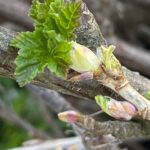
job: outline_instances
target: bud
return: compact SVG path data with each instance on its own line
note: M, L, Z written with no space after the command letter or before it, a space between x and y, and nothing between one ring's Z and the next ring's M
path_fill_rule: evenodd
M80 115L78 112L72 111L64 111L66 112L59 113L58 116L59 119L65 122L72 123L74 123L79 119Z
M85 72L89 72L89 71L93 72L97 70L100 64L100 60L98 58L91 50L86 47L75 42L72 42L72 47L73 47L71 51L71 58L72 64L70 68L71 68L76 71L80 73Z
M118 101L106 96L103 96L99 95L95 97L96 101L96 102L101 108L104 112L113 117L119 120L130 120L135 116L136 116L138 112L137 111L136 107L132 104L126 101Z
M97 48L97 56L100 61L101 59L101 61L105 67L105 69L115 75L116 73L116 75L118 74L122 74L121 65L117 58L114 56L113 52L116 47L113 45L109 45L111 46L106 47L102 45L101 47Z

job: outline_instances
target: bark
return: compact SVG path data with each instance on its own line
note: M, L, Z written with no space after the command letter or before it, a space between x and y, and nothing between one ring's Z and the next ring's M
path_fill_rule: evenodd
M27 16L29 9L29 5L21 1L15 0L4 0L6 1L0 0L0 13L1 17L4 17L2 18L7 19L17 24L19 24L28 29L33 29L33 27L31 19Z
M70 103L66 101L67 100L60 95L60 94L55 91L50 90L42 87L40 87L33 85L28 85L28 90L29 88L30 92L37 96L39 99L43 100L48 108L52 111L56 113L58 113L69 110L75 110L75 109Z
M81 139L80 137L75 137L71 138L67 138L63 139L51 140L44 141L44 142L42 141L36 144L30 145L26 145L22 147L15 148L9 149L12 150L51 150L58 149L60 150L65 149L69 149L80 150L78 149L83 150L85 150L82 144ZM31 141L27 142L30 143L30 142ZM32 144L32 141L31 142Z
M94 80L83 81L77 82L73 82L65 80L63 80L55 76L48 72L46 72L39 75L38 76L33 82L34 84L58 91L58 92L70 95L77 96L89 99L93 98L96 95L100 94L104 95L108 95L118 99L122 99L112 91L104 86L100 83ZM17 54L17 50L13 48L9 47L10 40L17 34L1 27L0 30L0 75L10 78L11 78L15 79L14 74L15 65L14 64L14 59L16 58ZM142 93L149 91L150 91L150 81L147 79L135 73L128 70L124 69L127 76L133 87ZM136 81L135 79L136 76Z
M89 130L93 133L98 136L99 135L107 135L111 134L112 135L118 139L124 140L125 139L132 137L150 137L150 133L148 129L149 127L150 122L148 121L143 122L129 121L131 122L123 121L110 121L102 122L96 121L92 118L88 116L81 115L78 121L77 120L77 125L78 125L82 126L88 130Z

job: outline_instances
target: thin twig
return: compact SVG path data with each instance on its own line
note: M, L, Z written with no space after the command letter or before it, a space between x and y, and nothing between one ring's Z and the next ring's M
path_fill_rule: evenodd
M10 108L1 100L0 101L0 117L4 120L21 128L25 130L30 136L35 138L46 139L50 138L47 134L42 131L38 129L37 129L30 124L30 123L23 119L19 116Z
M36 93L34 89L37 87L33 86L32 85L32 89L31 87L31 85L29 89L31 89L30 91L30 93L33 95L31 95L35 101L37 103L39 108L41 112L41 114L46 123L48 123L51 128L52 128L52 132L54 137L60 137L58 138L64 137L64 135L60 127L56 122L56 118L55 120L52 114L52 111L48 111L51 109L48 110L48 106L46 105L45 101L41 96L41 91L40 93L38 92L39 94ZM51 99L53 95L52 94L48 96L50 96ZM39 90L40 92L40 89Z
M11 21L17 23L15 24L19 24L29 29L32 29L33 27L31 19L27 16L29 8L29 7L30 6L25 3L21 1L15 0L4 0L6 1L0 0L0 16Z

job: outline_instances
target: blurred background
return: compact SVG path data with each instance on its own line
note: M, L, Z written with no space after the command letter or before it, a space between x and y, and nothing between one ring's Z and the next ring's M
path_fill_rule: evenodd
M56 92L30 85L24 88L19 88L16 82L12 80L0 77L0 150L21 146L23 143L26 144L39 143L45 140L75 136L75 134L70 126L61 122L57 118L57 113L64 110L71 109L76 109L84 113L88 113L89 114L95 112L99 109L93 101L82 101L73 97L58 94ZM150 78L150 7L150 0L84 0L88 7L94 15L100 27L102 32L108 43L111 43L117 46L115 54L122 64L130 69ZM32 21L27 15L29 9L32 2L32 0L0 0L0 26L10 29L10 30L19 32L24 31L29 31L33 30ZM31 140L27 143L23 142Z

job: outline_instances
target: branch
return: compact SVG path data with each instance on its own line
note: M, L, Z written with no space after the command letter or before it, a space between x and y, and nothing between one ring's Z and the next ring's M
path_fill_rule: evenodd
M52 150L57 149L57 148L61 150L62 149L80 149L84 150L84 148L81 141L80 137L72 137L74 138L69 138L54 140L41 142L34 145L29 146L31 145L29 145L21 147L9 149L10 150L47 150L45 149Z
M89 0L86 0L87 4L92 10L102 30L103 35L104 35L108 42L111 39L110 43L112 43L117 46L116 47L115 54L121 62L122 64L126 66L132 70L135 70L139 72L148 77L150 76L150 59L150 55L147 50L149 46L149 37L150 33L149 31L149 27L147 23L149 20L149 18L147 14L149 14L149 1L145 0L141 1L142 0L133 0L132 2L129 0L123 1L125 0L117 0L99 1L95 1L93 2ZM121 38L131 43L125 42L119 38ZM147 48L141 48L141 46L145 47ZM137 12L134 15L133 12ZM137 47L133 46L133 45L137 45Z
M29 123L23 119L19 116L11 109L4 103L2 102L4 101L0 100L0 117L7 122L8 122L17 126L25 130L30 136L35 138L46 139L50 138L47 134L35 128Z
M67 102L65 98L64 98L58 93L54 91L44 88L32 85L28 85L28 89L29 89L31 93L35 94L38 98L44 101L47 107L51 110L56 113L59 113L63 111L71 110L75 110L76 109L72 106L71 105L69 102Z
M4 0L6 1L0 0L0 16L11 21L17 23L15 24L19 24L29 29L32 29L33 27L31 19L27 16L29 8L29 5L28 5L21 1L15 0Z
M87 130L88 130L95 135L107 135L111 134L112 135L118 139L122 140L131 137L135 136L140 137L148 137L150 136L149 127L150 122L148 121L143 123L142 121L140 122L136 122L132 121L128 122L122 121L106 121L104 122L96 121L91 117L87 115L83 115L80 113L72 111L68 111L57 114L60 120L71 123L74 123L79 126Z
M61 129L57 123L56 120L52 114L52 111L48 111L51 109L48 109L48 107L45 101L45 100L49 100L44 98L44 100L41 96L42 92L40 92L45 90L43 90L42 89L35 86L29 86L31 87L27 89L32 89L28 91L32 94L31 95L36 103L37 103L41 113L41 115L43 119L44 121L45 119L45 122L51 126L52 130L53 137L64 137L63 131ZM61 104L57 103L59 104L55 106L50 106L55 108L52 109L56 108L55 109ZM53 92L49 92L52 93L48 95L50 96L49 98L51 99ZM57 102L58 102L58 100L54 100ZM47 91L43 92L45 93ZM51 105L53 104L52 102Z
M145 49L134 46L133 46L130 44L119 39L114 37L113 39L112 37L113 44L117 46L116 47L115 54L122 64L129 68L138 71L136 72L140 72L145 75L149 77L150 75L150 53Z
M112 91L98 82L94 80L91 80L79 82L73 82L65 80L63 80L55 76L48 72L46 72L41 74L33 81L33 85L34 84L44 87L69 95L77 96L90 99L99 94L111 96L115 98L120 99L117 94L116 94ZM16 34L15 32L11 32L8 30L4 28L0 27L0 75L6 77L15 79L14 74L15 65L14 64L14 59L16 58L17 54L17 50L10 47L9 46L10 41ZM150 81L147 79L135 73L128 70L124 69L127 74L129 80L134 88L143 93L147 91L150 91ZM95 40L92 37L91 40ZM136 76L136 81L135 79Z

